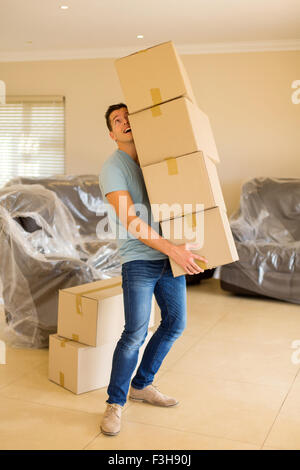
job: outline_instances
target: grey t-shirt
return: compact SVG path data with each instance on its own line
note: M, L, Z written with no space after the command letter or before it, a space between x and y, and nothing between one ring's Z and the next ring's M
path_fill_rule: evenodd
M153 220L152 212L145 185L141 168L127 153L118 149L106 160L101 169L99 177L99 184L105 202L108 204L106 196L109 192L125 190L129 192L135 207L136 214L143 220L151 226L155 231L161 235L160 224ZM112 230L115 234L121 257L122 263L135 260L156 260L168 258L165 254L148 246L128 232L118 218L113 207L109 204L108 209L108 216L110 225Z

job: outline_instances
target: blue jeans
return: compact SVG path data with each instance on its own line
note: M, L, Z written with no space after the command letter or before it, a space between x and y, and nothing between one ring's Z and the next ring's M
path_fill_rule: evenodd
M182 333L186 325L186 281L184 275L174 278L171 270L170 263L168 259L150 261L146 260L138 260L127 262L122 265L122 281L125 315L125 327L114 351L110 381L107 391L109 397L106 403L116 403L123 406L125 404L131 377L136 367L139 350L147 335L153 292L161 311L161 323L146 346L140 365L131 383L134 388L142 389L151 384L163 360L176 340Z

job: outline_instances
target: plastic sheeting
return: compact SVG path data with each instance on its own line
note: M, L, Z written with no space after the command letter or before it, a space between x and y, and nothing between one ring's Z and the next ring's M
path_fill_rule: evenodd
M35 184L40 184L45 188L53 191L69 210L72 215L80 235L87 237L88 236L95 237L96 229L97 225L102 218L106 216L103 207L104 203L99 186L99 181L97 175L80 175L76 176L68 175L54 176L45 178L35 177L18 177L11 180L6 184L6 187L13 185L20 184L30 185Z
M221 287L232 292L244 294L256 294L292 302L300 304L300 179L284 178L254 178L243 185L239 209L230 219L230 223L239 256L239 261L221 267Z
M62 202L55 192L40 185L10 184L0 190L0 276L3 293L6 325L2 339L17 347L43 348L48 346L49 335L57 331L58 290L100 279L110 278L120 274L121 266L116 243L105 239L105 234L100 241L96 233L96 217L98 221L106 215L96 216L96 212L89 214L91 206L97 210L103 203L99 189L97 209L96 197L88 193L88 188L77 179L77 185L71 189L70 177L68 180L70 199L77 221L66 204ZM71 197L77 194L85 209ZM89 215L91 215L92 222L89 226ZM65 185L66 180L60 182Z

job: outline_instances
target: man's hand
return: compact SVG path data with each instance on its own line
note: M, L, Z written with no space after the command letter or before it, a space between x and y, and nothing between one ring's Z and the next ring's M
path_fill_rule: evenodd
M190 250L199 248L199 245L197 244L186 243L188 244L173 245L168 255L190 275L197 274L205 270L198 266L194 260L199 260L205 263L209 262L206 258L193 253Z

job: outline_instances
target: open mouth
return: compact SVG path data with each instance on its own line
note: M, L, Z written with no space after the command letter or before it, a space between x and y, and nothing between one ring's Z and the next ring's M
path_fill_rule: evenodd
M131 128L127 128L124 132L124 133L128 133L131 132Z

